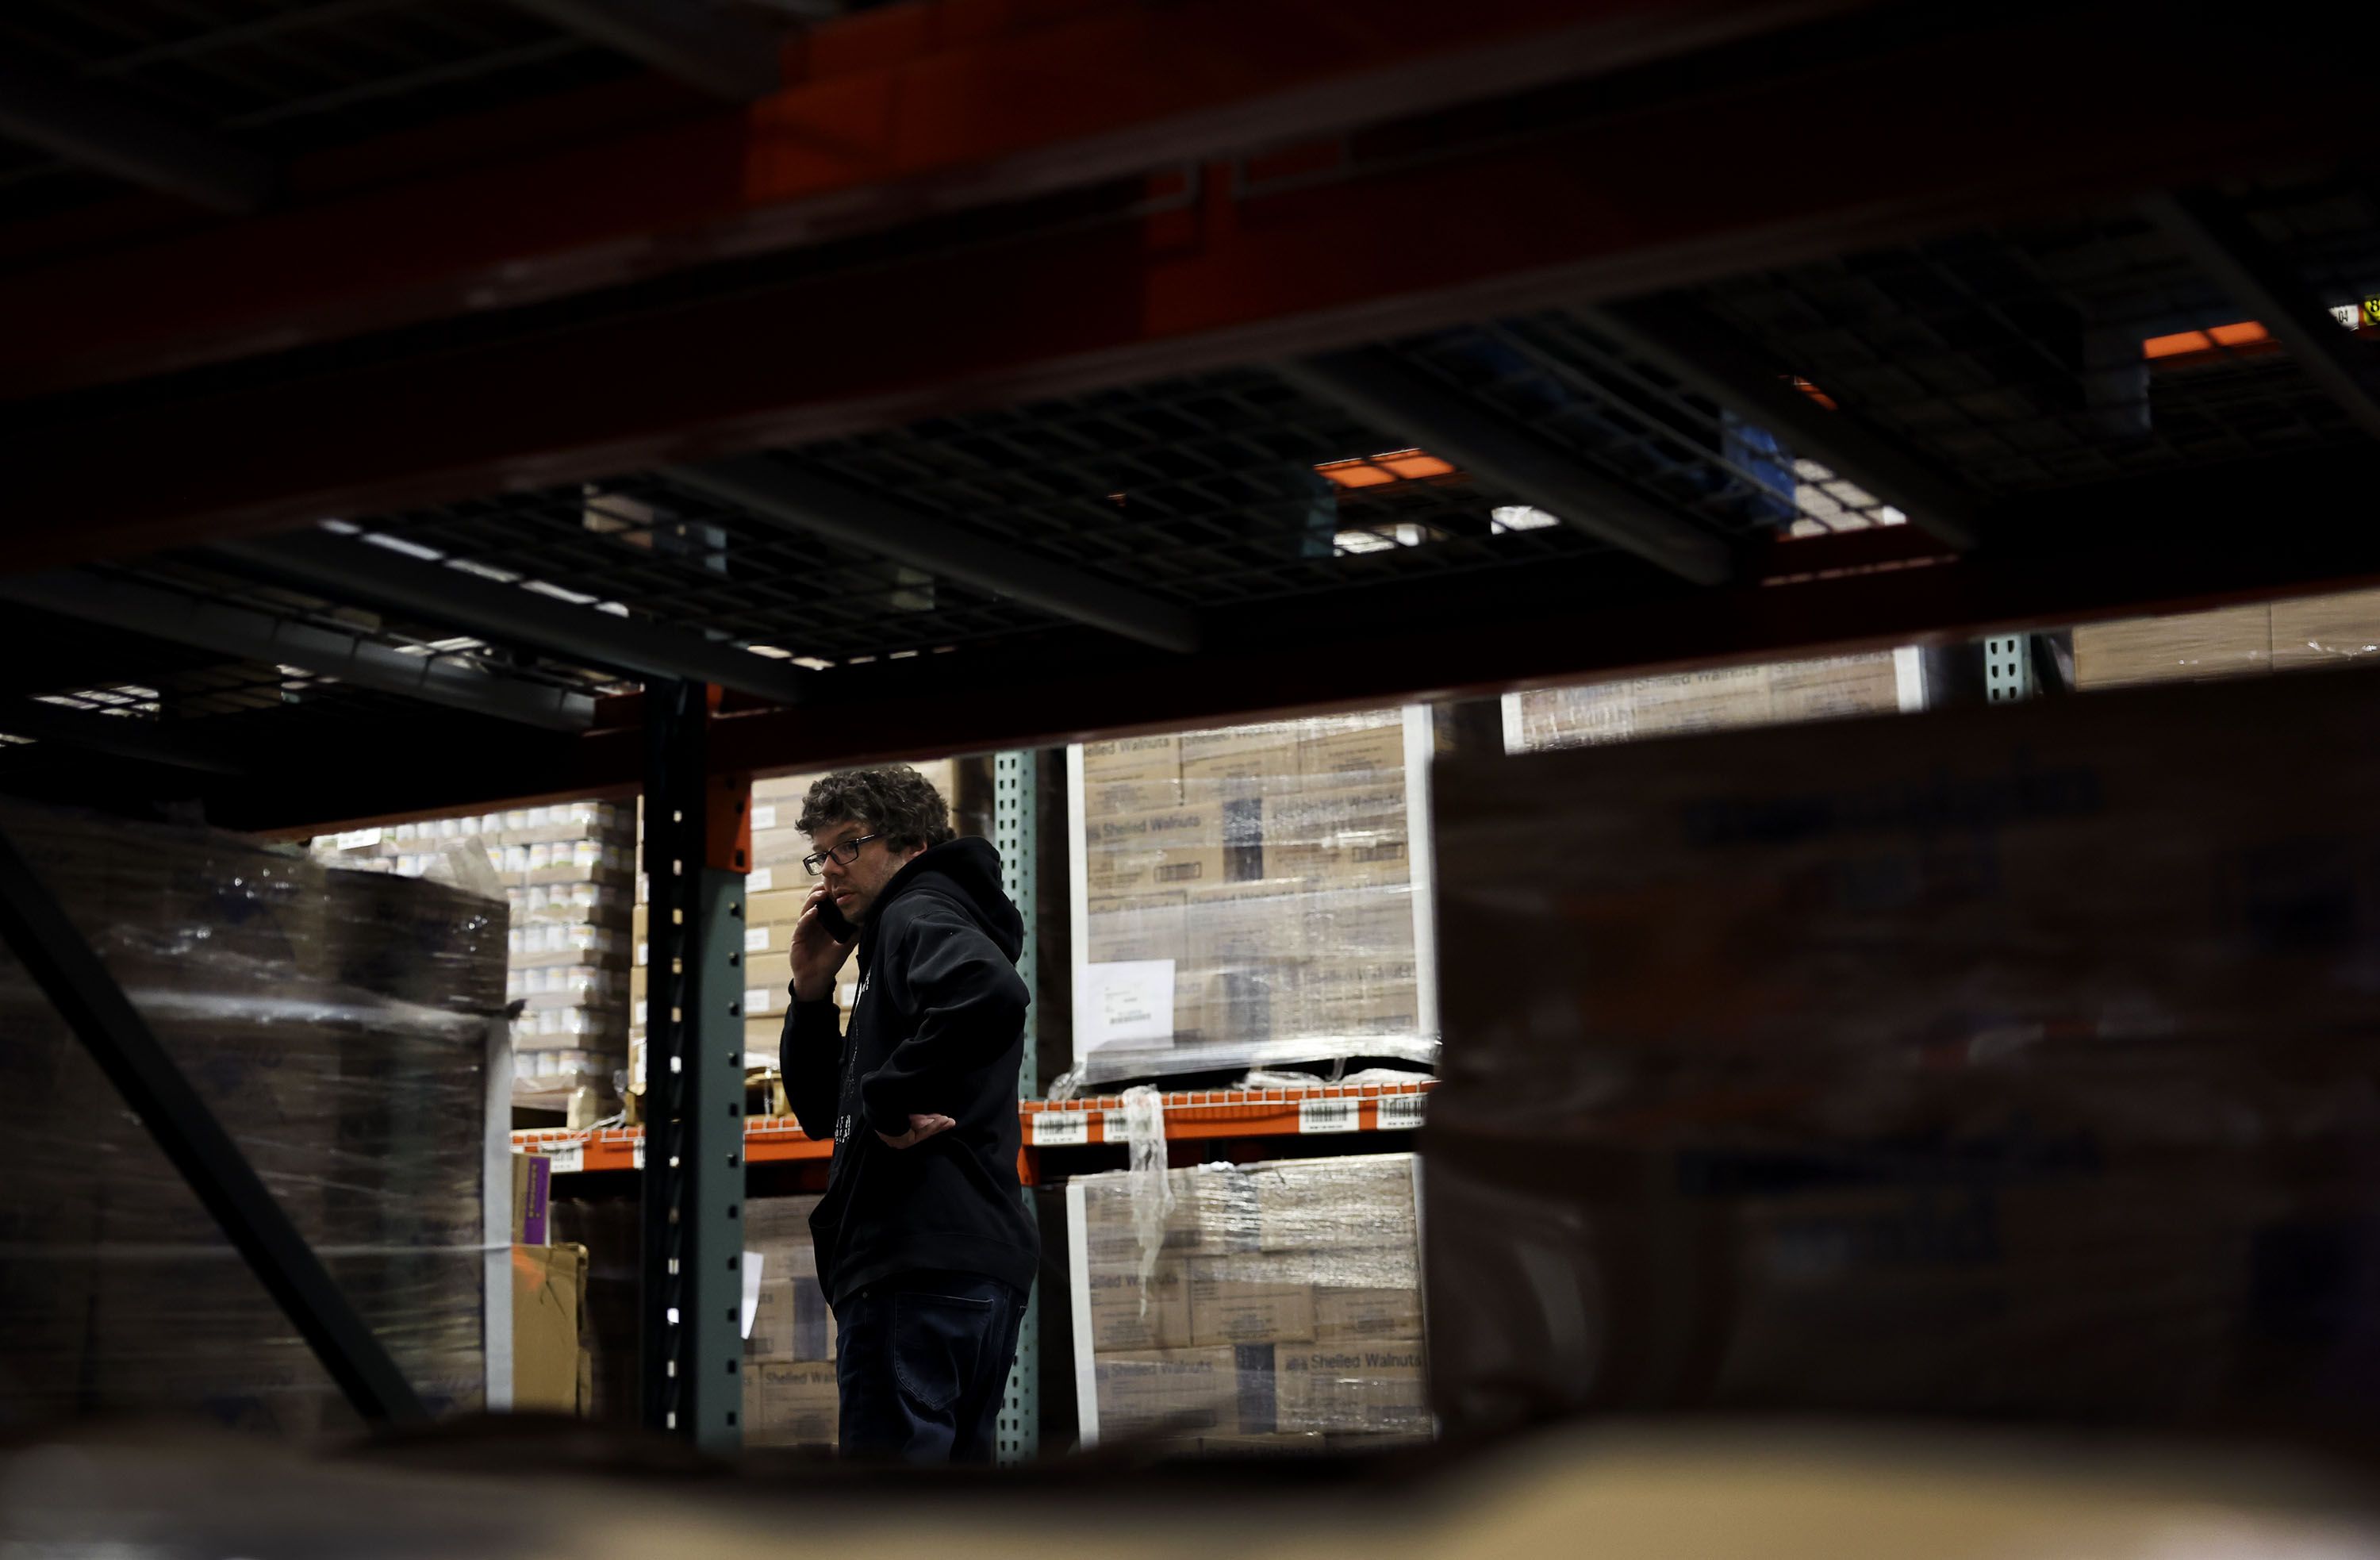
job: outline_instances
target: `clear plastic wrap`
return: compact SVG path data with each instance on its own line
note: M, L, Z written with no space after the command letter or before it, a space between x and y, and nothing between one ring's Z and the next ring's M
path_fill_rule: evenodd
M1503 697L1506 751L1515 753L1625 741L1658 736L1742 728L1923 708L1922 667L1913 652L1877 652L1529 690Z
M2338 666L2380 654L2380 591L2366 591L2168 615L2076 626L2072 635L2076 686L2087 689Z
M501 1056L506 919L504 905L428 883L349 871L223 834L123 823L0 803L0 822L431 1408L474 1408L483 1401L491 1054ZM0 1213L0 1420L19 1423L87 1411L188 1410L299 1437L358 1427L351 1412L296 1332L23 969L0 950L0 1081L16 1119L0 1150L10 1193Z
M1415 957L1428 943L1427 840L1412 821L1426 810L1427 713L1414 708L1083 745L1072 756L1080 796L1072 814L1076 911L1075 1078L1087 1086L1134 1077L1366 1055L1431 1064L1438 1051L1433 975Z
M1435 1338L1436 1402L1463 1429L1577 1408L1882 1411L2198 1423L2228 1416L2366 1420L2380 1401L2380 749L2370 678L2345 676L2061 700L1719 738L1439 766L1450 1054L1427 1127L1430 1295L1450 1325Z
M589 800L512 809L505 811L356 830L313 840L315 856L336 866L407 877L441 876L441 863L458 847L481 851L509 906L507 1000L521 1005L512 1027L516 1103L534 1108L563 1110L581 1090L608 1099L627 1062L635 810L626 804Z
M1157 1171L1146 1168L1075 1178L1068 1188L1078 1406L1084 1443L1155 1438L1216 1451L1281 1450L1427 1439L1435 1431L1426 1397L1415 1156L1389 1154Z

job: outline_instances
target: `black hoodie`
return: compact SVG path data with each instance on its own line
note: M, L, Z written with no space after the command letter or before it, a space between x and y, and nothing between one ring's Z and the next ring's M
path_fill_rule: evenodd
M808 1138L835 1137L828 1190L810 1218L820 1283L832 1304L870 1284L910 1271L946 1270L989 1275L1026 1291L1038 1267L1038 1233L1021 1199L1018 1091L1027 992L1014 966L1023 940L1023 920L1000 885L1000 856L985 839L965 837L927 850L897 871L870 909L856 950L861 980L847 1032L839 1036L834 1001L794 1004L783 1034L780 1066L793 1108ZM891 1149L876 1134L904 1134L911 1114L945 1114L957 1127L906 1149Z

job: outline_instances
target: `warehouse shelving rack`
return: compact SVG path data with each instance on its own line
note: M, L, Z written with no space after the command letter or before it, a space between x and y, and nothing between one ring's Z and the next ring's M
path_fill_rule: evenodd
M2380 193L2362 61L2282 8L2196 17L2122 4L1988 11L1880 3L1219 0L1004 7L912 0L769 36L724 10L438 0L393 19L294 3L266 24L101 0L16 6L0 93L0 387L11 491L0 790L288 834L534 799L638 795L673 820L648 863L673 885L684 984L652 1046L683 1093L647 1127L649 1419L719 1446L730 1441L726 1192L751 1160L813 1152L744 1121L727 1078L740 776L1486 693L1560 679L1948 640L2380 581L2380 533L2327 521L2338 494L2367 488L2379 407ZM1264 1137L1347 1100L1176 1101L1172 1133ZM1029 1131L1106 1140L1105 1103L1027 1108ZM298 1317L337 1377L355 1385L375 1345ZM287 1282L303 1254L248 1245L293 1312L336 1303ZM238 1169L203 1153L182 1167L212 1198ZM54 976L72 956L11 931L19 957ZM635 1160L637 1138L595 1134L581 1164ZM1359 1131L1410 1108L1391 1094L1354 1101Z

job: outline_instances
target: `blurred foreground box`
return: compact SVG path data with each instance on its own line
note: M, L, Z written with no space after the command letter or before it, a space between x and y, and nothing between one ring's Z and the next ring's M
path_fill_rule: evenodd
M2189 688L1440 765L1438 774L1447 1063L1423 1147L1433 1399L1451 1432L1551 1411L1718 1408L2033 1417L2112 1422L2350 1421L2380 1402L2380 1115L2374 1086L2380 981L2380 681L2349 673L2300 682Z

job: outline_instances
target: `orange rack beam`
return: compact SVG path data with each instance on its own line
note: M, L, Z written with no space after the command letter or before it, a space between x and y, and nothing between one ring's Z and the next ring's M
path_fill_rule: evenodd
M1409 1085L1318 1086L1305 1090L1177 1091L1164 1097L1167 1138L1180 1140L1412 1129L1421 1123L1424 1098L1436 1080L1420 1080ZM1123 1142L1121 1098L1104 1096L1067 1102L1027 1101L1020 1106L1023 1146L1027 1149ZM643 1162L642 1128L522 1131L512 1134L515 1150L550 1157L556 1173L639 1169ZM829 1159L833 1144L808 1139L791 1116L748 1120L746 1156L748 1164Z

